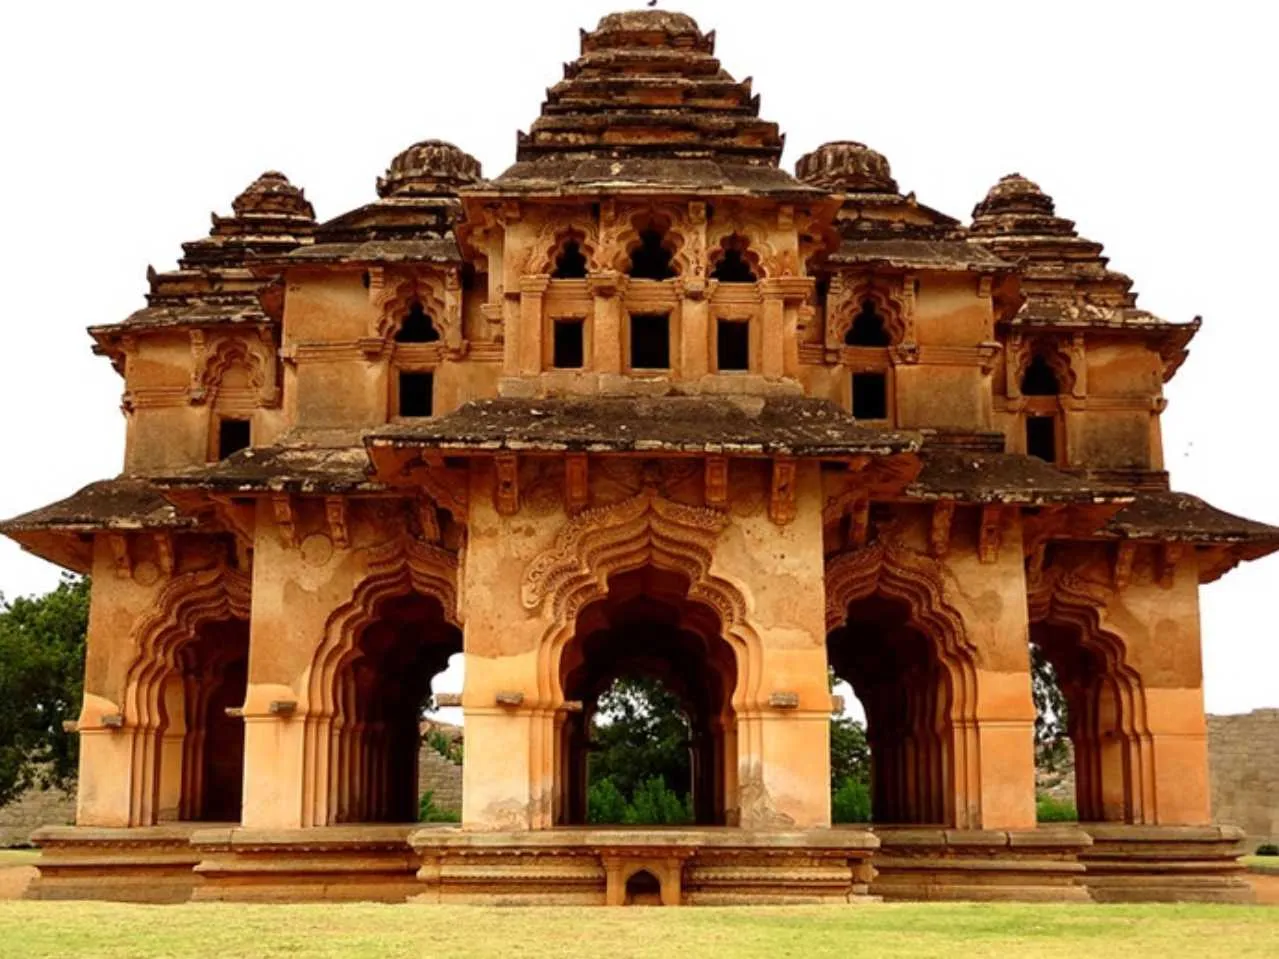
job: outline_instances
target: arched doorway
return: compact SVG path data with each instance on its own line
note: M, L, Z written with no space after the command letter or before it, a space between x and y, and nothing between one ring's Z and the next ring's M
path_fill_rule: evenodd
M244 768L244 721L235 713L243 705L246 691L249 637L248 622L234 618L203 623L173 652L173 664L160 684L158 739L160 743L157 777L158 821L238 822L240 818Z
M1064 704L1065 717L1054 717L1063 727L1072 747L1075 782L1075 805L1079 822L1145 822L1143 783L1148 781L1142 761L1148 754L1148 734L1144 736L1144 700L1139 677L1123 665L1121 648L1098 632L1064 620L1048 619L1031 623L1030 642L1050 668Z
M432 679L447 667L450 657L462 651L462 632L446 619L440 599L410 590L380 599L333 671L333 708L330 724L327 819L329 823L415 822L419 814L419 756L423 713L430 696Z
M559 678L565 700L582 708L563 712L557 733L555 817L556 824L579 824L587 822L591 767L592 725L600 700L620 678L658 683L677 701L687 724L687 763L674 789L688 788L692 818L698 824L727 823L736 808L736 723L731 701L738 681L734 649L723 638L721 620L710 607L689 598L689 581L680 574L650 566L610 576L605 595L581 609L574 632L559 657Z
M875 823L954 825L955 813L951 780L955 767L951 677L934 642L912 623L908 604L875 594L850 602L844 623L828 634L828 657L836 677L849 683L865 711L871 768L870 799Z

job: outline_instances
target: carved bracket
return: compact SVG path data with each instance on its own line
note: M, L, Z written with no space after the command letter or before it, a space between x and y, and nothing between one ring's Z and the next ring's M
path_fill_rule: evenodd
M769 510L770 519L777 525L787 525L795 519L797 514L796 489L796 461L790 457L778 457L773 460Z
M506 454L495 457L496 482L494 489L494 506L498 513L505 516L515 515L519 509L518 457L514 454Z
M998 505L984 505L981 512L978 549L979 561L988 564L997 561L1002 543L1002 508Z

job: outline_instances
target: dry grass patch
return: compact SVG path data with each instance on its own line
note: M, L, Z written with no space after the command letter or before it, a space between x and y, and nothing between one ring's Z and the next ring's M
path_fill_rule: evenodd
M0 869L33 865L38 861L40 854L39 849L0 849Z
M1148 906L901 904L847 907L646 909L495 908L372 904L138 906L102 903L0 902L0 939L6 955L37 957L228 959L232 957L334 959L387 959L446 955L453 959L518 956L527 959L599 954L620 959L731 959L922 957L963 955L968 959L1057 955L1217 957L1236 959L1279 956L1279 909L1232 906Z
M1275 874L1279 875L1279 857L1275 856L1259 856L1253 855L1243 857L1242 862L1252 871L1270 874Z

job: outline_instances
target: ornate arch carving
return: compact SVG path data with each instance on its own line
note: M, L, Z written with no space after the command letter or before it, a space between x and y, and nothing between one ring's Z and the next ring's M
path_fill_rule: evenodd
M370 271L369 296L375 310L375 328L372 334L374 343L381 349L388 349L415 301L429 315L445 345L451 349L459 349L462 343L460 282L455 270L444 274L434 270L421 269L393 273L385 270Z
M1080 395L1082 384L1081 374L1085 360L1081 350L1076 350L1072 341L1068 342L1057 336L1038 336L1029 338L1018 336L1012 340L1008 354L1008 371L1007 394L1014 398L1022 396L1022 384L1029 366L1036 357L1041 358L1057 378L1060 389L1059 395Z
M738 586L711 572L716 542L731 521L726 511L684 505L665 499L650 485L634 497L613 505L587 510L567 522L552 545L529 564L521 583L521 603L531 613L542 609L552 620L539 647L539 696L543 703L554 705L563 700L559 684L559 658L566 643L574 635L578 615L585 606L608 595L608 580L616 574L651 566L681 574L689 583L688 598L714 611L737 660L738 684L733 701L735 710L757 703L759 682L759 637L751 624L748 598Z
M907 345L914 343L913 297L907 293L905 279L890 284L883 279L867 275L857 277L835 274L831 280L827 298L826 344L828 349L837 350L844 348L845 339L857 316L868 301L883 322L892 347Z
M598 231L593 223L574 219L562 220L556 219L544 226L530 248L526 266L522 272L526 275L549 275L553 273L567 243L573 241L578 243L580 251L586 259L588 272L595 272L600 269Z
M671 266L676 276L684 277L693 275L689 258L688 234L684 223L685 212L675 207L662 204L651 204L631 211L619 222L613 222L611 229L602 229L600 239L600 258L603 264L624 274L628 272L633 252L641 245L643 233L655 229L663 235L663 245L672 252Z
M237 366L244 368L247 374L249 387L259 393L259 401L264 405L274 405L273 358L265 351L273 348L268 340L266 349L251 344L247 339L235 336L220 338L210 350L202 331L198 336L193 334L193 351L195 358L189 395L191 402L198 405L216 403L227 373Z
M765 242L756 243L749 234L733 230L722 235L710 249L707 259L707 276L712 276L720 261L732 250L737 251L758 280L766 278L773 273L769 265L776 258L770 246Z

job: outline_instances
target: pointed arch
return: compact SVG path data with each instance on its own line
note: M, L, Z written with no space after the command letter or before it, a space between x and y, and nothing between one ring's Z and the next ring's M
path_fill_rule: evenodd
M767 277L768 273L759 251L753 248L752 240L743 233L733 232L724 236L719 243L710 253L708 274L711 278L726 282L752 283Z
M374 340L385 348L393 342L415 305L419 306L439 334L439 339L452 350L461 346L462 334L459 317L460 301L457 278L453 275L444 276L432 271L420 270L406 273L376 274L378 282L370 284L370 296L375 312Z
M575 247L578 253L584 260L584 275L598 270L598 246L593 225L571 222L565 227L562 221L556 220L542 230L532 248L525 274L556 276L557 271L565 256Z
M832 280L827 297L827 321L826 326L827 348L838 350L849 345L850 335L861 317L870 312L880 320L888 342L883 346L899 346L913 339L911 327L911 309L909 299L901 289L893 289L884 282L871 277L852 278L836 275Z
M632 275L635 255L646 248L655 254L659 252L667 259L665 266L665 276L648 278L664 279L691 275L687 252L687 239L680 226L681 218L673 212L654 206L634 212L618 235L614 247L612 267L625 275Z

